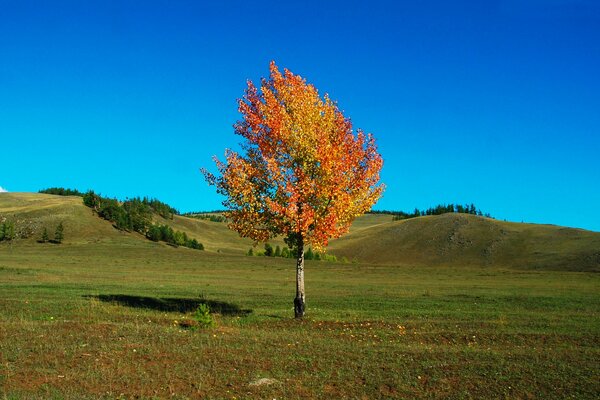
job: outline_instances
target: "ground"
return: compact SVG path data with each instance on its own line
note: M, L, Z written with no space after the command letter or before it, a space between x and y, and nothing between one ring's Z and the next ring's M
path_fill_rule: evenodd
M75 399L96 398L286 398L466 398L562 398L595 399L600 391L600 275L590 272L519 270L497 267L424 267L354 263L307 262L306 277L308 311L304 321L293 320L294 260L249 257L173 248L144 241L129 241L119 245L112 242L89 243L0 245L0 393L4 399L39 398ZM212 306L218 326L214 328L188 329L186 325L200 301Z

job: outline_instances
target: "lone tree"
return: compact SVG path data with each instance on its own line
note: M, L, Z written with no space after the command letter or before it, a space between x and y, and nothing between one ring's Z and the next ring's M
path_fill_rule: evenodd
M378 180L383 161L376 148L374 138L360 130L353 132L352 124L327 95L321 98L316 88L301 77L285 69L283 75L274 63L270 63L270 79L263 79L260 90L249 80L243 99L238 100L239 110L243 118L234 125L235 133L246 139L241 145L243 154L227 149L225 163L214 158L220 175L216 176L204 169L202 171L207 181L227 198L222 203L228 210L229 227L243 236L262 243L276 236L283 235L288 246L296 250L296 296L294 302L295 318L303 317L305 309L304 270L304 248L309 245L321 252L332 238L336 238L347 232L353 219L369 210L382 194L384 187Z

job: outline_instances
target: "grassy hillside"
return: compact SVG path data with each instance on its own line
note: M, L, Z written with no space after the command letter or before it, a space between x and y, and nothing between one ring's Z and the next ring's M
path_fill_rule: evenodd
M434 265L499 266L521 268L536 268L581 271L600 271L600 233L548 225L512 223L466 214L448 214L415 218L401 221L393 221L391 215L369 214L357 219L351 227L350 233L330 244L328 251L337 256L368 263L398 265ZM166 246L166 244L149 242L139 234L118 231L109 222L97 217L91 210L83 205L81 198L29 193L1 193L0 198L0 218L8 218L15 221L17 228L28 229L31 233L30 238L24 242L33 244L41 235L43 227L47 228L51 238L57 223L63 222L65 229L65 243L121 242L144 246ZM155 215L155 221L183 232L202 243L207 251L243 255L253 244L251 240L241 239L238 234L228 229L226 223L176 216L171 220ZM283 240L272 240L273 245L284 246Z
M573 270L600 270L600 233L558 226L504 222L467 214L446 214L442 215L422 217L400 221L374 223L370 226L364 226L331 243L329 250L334 254L373 263L425 265L475 265L484 266L497 265L513 267L539 268ZM369 216L369 218L380 217L383 221L383 216Z
M110 223L99 218L93 214L92 210L83 205L81 197L73 196L62 196L34 193L0 193L0 222L4 219L12 221L15 225L17 232L25 233L28 238L24 240L19 240L20 243L35 243L41 236L44 226L52 239L57 225L62 222L65 228L65 243L122 242L126 243L138 239L131 235L114 229Z
M40 237L45 226L51 239L57 226L61 221L65 228L65 235L64 244L107 242L123 242L137 245L156 246L167 246L163 243L155 243L148 241L142 236L136 233L128 233L115 229L110 222L100 218L94 214L92 210L84 205L81 197L73 196L62 196L34 193L0 193L0 223L3 217L15 222L17 230L23 230L27 232L28 238L19 242L33 245ZM233 253L240 254L247 251L252 245L252 241L241 239L236 233L229 230L225 224L177 216L171 220L155 215L156 222L169 225L175 230L182 231L204 244L206 251ZM146 243L137 243L141 241Z

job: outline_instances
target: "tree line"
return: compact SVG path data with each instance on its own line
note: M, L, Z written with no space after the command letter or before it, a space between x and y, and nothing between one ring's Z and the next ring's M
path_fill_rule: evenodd
M269 243L264 243L264 251L256 250L254 248L250 248L246 254L248 256L260 256L271 257L292 258L296 258L297 256L298 249L285 247L281 248L278 244L275 248ZM304 254L304 260L313 260L322 261L337 262L338 260L336 256L331 254L325 254L327 253L313 251L312 247L309 247L307 251ZM341 262L347 263L348 261L344 256Z
M77 196L81 197L85 194L75 189L71 189L59 187L52 187L45 189L39 190L39 193L50 194L54 195L67 196Z
M183 215L190 218L198 219L203 220L207 220L213 222L220 222L218 223L226 222L227 220L225 216L217 214L205 212L201 213L184 213Z
M152 218L154 212L167 219L172 219L174 214L178 212L166 204L154 199L142 198L137 197L123 201L113 198L104 197L90 190L83 195L83 203L87 206L91 208L102 218L112 222L117 229L125 231L132 231L140 233L144 235L149 239L157 242L162 241L177 246L182 246L202 250L204 249L203 245L196 240L188 237L186 233L174 230L167 225L157 224L153 223Z
M166 219L173 219L173 216L180 214L178 210L165 203L153 198L143 197L136 197L130 200L128 198L124 203L131 201L132 202L140 202ZM63 196L76 196L83 197L85 202L86 196L90 202L90 196L95 195L94 191L88 191L84 194L76 189L72 189L59 187L52 187L45 189L39 190L39 193L58 195ZM116 199L102 198L106 200L114 200L118 202Z
M371 210L369 214L392 214L394 220L400 220L419 217L421 216L438 215L449 213L462 213L488 217L489 218L494 218L488 213L485 214L472 203L463 205L449 203L451 204L440 204L434 207L431 207L427 209L420 210L416 207L413 212L381 210Z
M180 214L189 218L193 218L197 219L206 220L213 222L227 222L227 218L223 214L228 211L224 210L214 210L210 211L192 211Z

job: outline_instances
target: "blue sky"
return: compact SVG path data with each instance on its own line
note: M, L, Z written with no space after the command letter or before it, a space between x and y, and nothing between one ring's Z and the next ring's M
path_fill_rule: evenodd
M222 156L225 147L235 147L240 138L233 134L232 124L238 119L236 99L242 96L247 78L256 81L267 74L270 59L298 74L335 99L357 127L374 134L385 161L382 177L388 188L375 209L411 210L449 202L474 204L500 219L572 226L600 231L600 2L559 0L466 2L428 1L313 2L89 1L0 1L0 130L2 162L0 187L12 192L33 191L52 186L92 189L105 195L119 197L147 195L167 202L182 211L219 209L221 200L203 180L198 168L212 165L211 155Z

